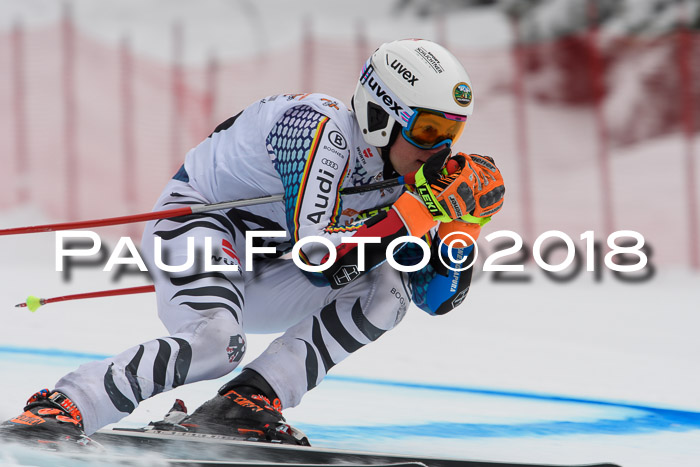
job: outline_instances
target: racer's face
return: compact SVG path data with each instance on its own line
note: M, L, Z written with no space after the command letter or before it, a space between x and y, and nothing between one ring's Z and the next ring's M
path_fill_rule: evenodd
M435 153L445 148L446 144L430 149L421 149L413 145L399 135L389 150L389 158L394 168L398 174L402 176L417 170Z

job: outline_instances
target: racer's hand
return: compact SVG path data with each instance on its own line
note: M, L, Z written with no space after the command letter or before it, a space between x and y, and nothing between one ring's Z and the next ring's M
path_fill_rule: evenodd
M465 173L466 158L462 155L445 161L451 151L447 148L432 155L415 174L406 175L406 183L417 186L415 192L406 191L394 204L393 208L398 214L409 232L413 236L421 237L436 225L438 221L448 222L461 217L474 209L476 204L472 194L469 181L466 177L474 174L470 171Z
M449 159L447 164L444 164L445 158L442 151L431 156L415 175L416 192L426 208L436 221L447 222L457 219L473 211L476 205L469 176L473 176L473 172L465 170L467 160L464 154L459 154ZM450 171L442 166L449 165Z
M467 173L470 187L472 191L475 202L474 208L467 215L460 217L464 221L483 225L489 221L492 215L500 211L503 205L505 190L504 181L500 171L491 157L474 154L467 155L459 152L455 157L466 157L466 166L461 172Z

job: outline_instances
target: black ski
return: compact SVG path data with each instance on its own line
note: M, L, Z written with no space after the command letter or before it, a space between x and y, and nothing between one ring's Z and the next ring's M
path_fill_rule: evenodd
M620 467L610 463L567 465L516 463L465 460L377 453L298 446L257 441L248 441L237 438L221 435L138 429L100 430L90 437L103 445L109 452L118 448L119 452L133 456L135 452L141 451L160 455L172 465L225 466L257 465L281 467L310 466L317 467L333 465L355 466L390 466L467 467Z

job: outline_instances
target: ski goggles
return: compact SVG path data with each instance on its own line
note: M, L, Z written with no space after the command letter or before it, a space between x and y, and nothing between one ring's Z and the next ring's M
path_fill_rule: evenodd
M416 108L413 114L410 118L407 124L402 130L402 135L408 142L417 147L423 149L432 149L446 144L451 147L460 137L466 125L466 116L431 110L426 109Z

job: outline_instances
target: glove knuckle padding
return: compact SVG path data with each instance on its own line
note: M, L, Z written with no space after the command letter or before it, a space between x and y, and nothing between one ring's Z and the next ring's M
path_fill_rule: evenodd
M476 205L472 215L479 217L485 217L496 213L501 209L505 192L504 182L500 171L496 166L492 157L470 154L469 168L475 173L475 178L473 188Z
M467 212L471 212L475 207L475 201L471 187L463 180L457 188L457 192L464 202L465 203Z
M484 209L495 204L503 198L505 191L505 187L502 185L496 187L490 191L482 195L479 199L479 206Z

